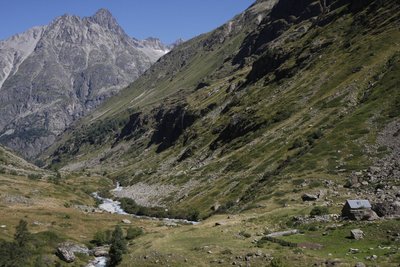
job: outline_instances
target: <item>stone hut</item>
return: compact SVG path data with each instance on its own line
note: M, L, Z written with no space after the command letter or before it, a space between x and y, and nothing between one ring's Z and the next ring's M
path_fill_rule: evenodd
M369 215L373 212L371 208L373 208L368 200L347 200L343 208L342 209L342 217L345 218L352 220L359 220L368 219Z

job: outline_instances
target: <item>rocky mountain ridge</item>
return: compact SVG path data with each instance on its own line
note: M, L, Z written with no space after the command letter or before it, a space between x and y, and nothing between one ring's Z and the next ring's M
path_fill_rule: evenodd
M0 104L1 108L0 129L0 142L18 152L26 158L31 158L38 154L51 144L59 134L63 132L69 125L99 105L107 98L117 93L136 79L163 55L169 52L169 48L154 38L141 41L129 37L123 30L108 10L100 9L94 16L82 18L71 15L64 15L53 20L49 25L33 28L24 33L12 37L0 43Z

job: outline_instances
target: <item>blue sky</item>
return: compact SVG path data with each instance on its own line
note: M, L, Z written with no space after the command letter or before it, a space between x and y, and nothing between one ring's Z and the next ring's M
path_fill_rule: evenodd
M151 36L159 38L166 43L170 43L179 38L189 39L197 35L211 30L221 25L235 15L241 12L251 5L256 0L0 0L0 40L5 39L17 33L23 32L33 26L42 25L46 25L56 17L67 13L82 16L90 16L96 12L99 8L105 8L109 9L119 23L129 35L139 39L143 39Z

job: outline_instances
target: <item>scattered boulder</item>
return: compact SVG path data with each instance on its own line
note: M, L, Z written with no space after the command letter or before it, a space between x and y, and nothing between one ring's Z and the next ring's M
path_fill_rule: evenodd
M359 249L351 248L349 249L349 253L354 254L355 254L360 252Z
M74 262L76 258L74 253L86 254L84 255L89 255L89 250L86 246L69 242L65 242L60 244L59 244L56 251L56 255L62 260L69 263Z
M164 221L164 225L168 227L177 227L178 225L178 224L172 221Z
M308 224L312 223L319 222L327 223L332 221L333 220L337 220L337 218L336 218L331 215L315 215L311 216L307 215L308 216L302 216L298 215L293 217L292 220L295 224L296 225Z
M102 213L105 212L101 209L96 207L85 205L74 205L74 208L81 210L82 212L89 213Z
M197 87L196 85L196 90L202 89L202 88L210 86L210 83L202 81L203 82L198 83Z
M33 203L32 199L30 199L24 196L20 195L6 195L3 199L4 202L8 204L19 204L28 205L32 205Z
M107 246L101 246L93 248L91 252L92 252L92 254L96 257L105 257L109 255L109 252L110 246L106 245Z
M300 231L296 229L292 230L278 232L274 232L266 235L268 237L276 237L287 236L296 234L300 233Z
M316 195L306 193L302 195L302 200L305 201L316 201L318 198L318 196Z
M127 224L131 224L131 221L127 219L123 219L122 222L122 223Z
M331 267L340 266L342 262L341 261L340 259L334 259L330 260L326 260L325 262L325 266L327 267Z
M377 255L374 255L366 257L367 261L368 260L374 261L377 260L378 256Z
M214 204L211 208L212 211L218 211L221 206L218 202Z
M313 250L319 250L323 248L324 246L321 244L317 243L306 242L302 242L297 244L297 246L300 248L308 249Z
M354 229L352 230L351 231L351 238L356 240L360 240L364 238L364 232L362 230L358 229Z
M361 262L357 262L355 265L355 267L366 267L366 265L365 264Z

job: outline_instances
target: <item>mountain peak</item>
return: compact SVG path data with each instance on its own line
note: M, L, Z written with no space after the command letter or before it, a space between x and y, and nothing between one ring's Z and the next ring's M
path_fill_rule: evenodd
M113 16L109 10L104 8L100 8L95 14L93 17L104 18L113 18Z
M173 48L185 42L186 41L182 38L180 38L178 39L168 46L171 46L169 47Z
M104 27L110 28L110 29L114 28L119 27L118 23L117 22L109 10L104 8L101 8L91 17L96 23Z
M0 119L0 142L18 151L26 157L33 157L53 142L56 136L62 132L73 122L98 106L107 98L115 94L130 84L143 73L166 52L158 47L156 40L153 46L139 47L123 30L108 10L100 9L94 15L83 17L67 14L57 17L47 26L38 28L0 42L0 105L2 109ZM31 128L40 129L40 134L31 137L36 141L24 140L20 139L25 131ZM47 87L49 93L43 96L41 89ZM12 108L13 103L18 103L18 108ZM36 143L31 147L27 142ZM63 103L56 106L52 103Z

